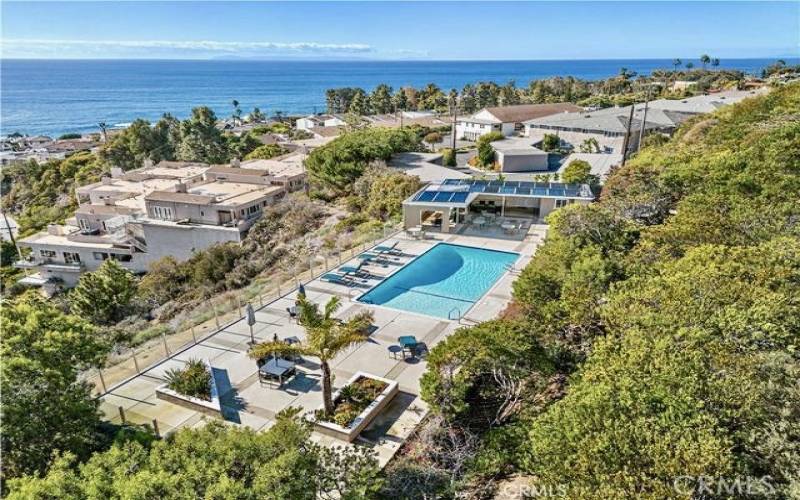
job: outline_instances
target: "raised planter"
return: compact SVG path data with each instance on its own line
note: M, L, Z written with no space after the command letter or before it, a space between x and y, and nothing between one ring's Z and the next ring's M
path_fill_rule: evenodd
M213 374L213 369L207 361L204 363L208 366L211 377L211 401L181 394L167 387L167 383L156 388L156 398L162 400L196 411L200 412L206 415L219 418L223 417L221 404L215 378Z
M345 386L349 385L361 378L365 378L377 380L387 384L383 391L360 413L348 427L344 427L332 422L326 421L314 420L314 426L315 430L323 434L349 442L353 441L389 403L392 399L399 391L399 382L363 372L357 372L350 378ZM341 389L332 395L334 402L338 399Z

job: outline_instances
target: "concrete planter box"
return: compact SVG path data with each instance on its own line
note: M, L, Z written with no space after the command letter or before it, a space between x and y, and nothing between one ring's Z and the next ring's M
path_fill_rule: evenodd
M206 415L218 418L223 418L222 409L215 378L213 374L213 369L207 361L206 361L211 377L211 401L181 394L167 387L167 383L156 388L156 395L157 399L163 400L185 408L200 412Z
M361 378L365 378L377 380L383 382L387 385L374 401L368 405L348 427L344 427L332 422L314 420L314 429L322 434L340 439L348 442L352 442L388 404L399 391L399 382L363 372L358 372L350 378L345 386L349 385ZM335 402L339 396L341 389L331 396ZM324 407L320 406L320 410Z

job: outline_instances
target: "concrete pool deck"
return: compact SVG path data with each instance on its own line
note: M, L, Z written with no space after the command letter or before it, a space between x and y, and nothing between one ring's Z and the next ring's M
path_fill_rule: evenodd
M397 248L403 253L382 264L368 264L366 269L378 278L369 279L362 289L329 283L316 278L305 284L307 298L322 305L333 296L340 296L343 305L336 316L346 318L360 311L371 310L374 314L373 330L368 341L341 354L331 364L334 375L334 391L359 370L398 381L401 392L355 442L373 446L382 466L390 459L426 414L428 409L419 396L419 381L426 368L426 359L395 359L388 349L402 335L412 335L431 348L460 327L495 318L511 300L511 285L516 276L508 271L474 305L459 322L361 303L354 300L368 289L398 270L415 257L441 242L520 253L516 267L525 266L546 234L546 225L532 225L523 240L509 240L454 234L433 234L423 241L413 240L399 234L389 240L398 240ZM241 319L213 333L204 339L114 387L101 398L101 408L108 420L119 423L121 407L127 422L146 424L156 420L162 435L180 428L202 425L210 418L201 413L156 398L155 388L164 383L164 374L169 369L183 366L190 358L206 359L214 369L226 422L244 425L257 430L270 428L278 412L289 407L300 407L303 413L317 409L321 404L320 368L315 358L306 358L298 367L298 375L280 387L259 384L256 362L246 356L251 333L245 320ZM292 305L297 294L293 292L256 310L254 332L257 341L271 340L276 333L280 339L295 336L303 340L305 332L285 311ZM323 443L346 444L315 432L311 438Z

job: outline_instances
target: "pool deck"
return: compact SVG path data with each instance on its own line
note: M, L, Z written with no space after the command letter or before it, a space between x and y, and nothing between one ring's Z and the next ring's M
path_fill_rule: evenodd
M411 334L431 348L460 327L495 318L511 300L511 285L516 276L508 271L459 321L445 319L360 303L354 299L438 242L443 242L520 253L517 268L525 266L545 236L546 225L533 225L522 239L503 239L455 234L434 234L422 242L399 235L389 239L398 241L397 247L402 253L381 264L369 264L365 267L375 277L367 280L360 288L328 283L317 278L305 284L307 298L322 305L334 295L342 298L342 306L336 316L345 319L365 309L374 312L373 330L368 341L341 354L331 364L334 375L334 387L338 388L356 372L361 371L398 381L401 392L362 434L357 443L373 446L382 466L391 458L428 411L419 394L419 381L426 368L425 357L402 360L393 357L388 348L397 344L398 337ZM246 425L256 430L270 428L278 412L289 407L299 407L305 412L317 409L321 404L320 367L314 358L307 358L298 367L298 375L280 387L259 384L256 362L246 356L250 334L248 324L242 319L225 327L113 388L102 397L101 407L107 419L117 423L121 421L119 407L123 409L127 422L150 424L156 419L162 435L180 428L201 426L210 418L201 413L156 398L156 387L163 384L165 370L180 367L193 357L207 360L214 369L226 423ZM286 313L286 308L294 304L296 290L256 310L254 332L257 341L295 336L301 339L305 337L304 330ZM328 444L345 444L314 432L311 439ZM344 264L355 265L356 260Z

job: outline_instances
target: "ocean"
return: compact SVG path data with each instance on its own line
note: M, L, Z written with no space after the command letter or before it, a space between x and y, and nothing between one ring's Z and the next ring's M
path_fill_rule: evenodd
M370 90L383 81L397 88L403 86L420 87L432 82L446 90L481 81L507 82L513 79L518 86L526 86L530 80L556 76L572 76L584 79L601 79L618 74L622 66L644 75L654 70L672 68L671 60L645 59L639 60L501 61L248 61L213 60L195 61L145 60L0 60L0 134L5 135L15 132L56 136L64 133L96 131L100 121L121 128L137 117L155 121L166 111L182 119L189 115L192 107L203 105L211 106L219 116L229 116L232 110L231 100L237 99L245 114L255 106L272 116L277 110L286 113L309 113L325 111L325 89L349 86ZM720 68L733 68L756 74L775 59L732 59L721 61Z

